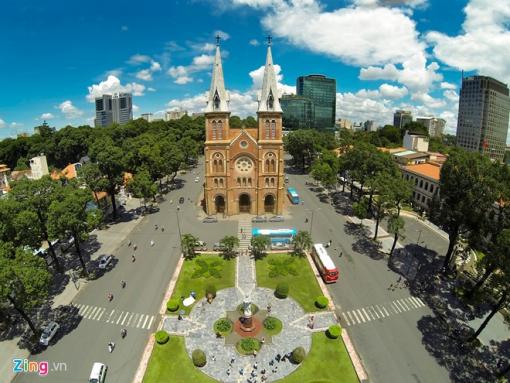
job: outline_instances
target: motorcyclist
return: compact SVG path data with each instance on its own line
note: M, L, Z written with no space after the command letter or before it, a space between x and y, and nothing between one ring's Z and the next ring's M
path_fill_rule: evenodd
M124 327L121 331L121 337L124 338L125 338L127 334L127 331Z
M126 287L126 282L123 280L121 280L121 287L124 288Z
M113 300L113 294L112 293L108 293L107 296L108 300L111 301Z

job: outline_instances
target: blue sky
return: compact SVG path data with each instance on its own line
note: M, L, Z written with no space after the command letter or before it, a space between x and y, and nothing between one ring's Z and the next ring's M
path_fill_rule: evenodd
M257 88L260 84L265 56L264 36L273 35L273 59L279 67L281 92L293 92L296 77L303 74L322 73L337 79L337 116L357 121L373 119L382 124L391 121L395 108L409 108L417 115L436 115L446 119L448 132L455 132L460 71L491 75L504 82L510 82L509 47L510 0L243 0L111 1L18 0L3 2L0 17L0 39L3 51L0 63L0 138L24 131L29 132L45 118L54 127L93 123L93 97L105 92L128 91L134 92L135 116L148 111L160 115L166 110L180 108L199 112L205 105L204 92L208 89L215 34L219 32L223 37L224 72L233 112L242 116L256 113Z

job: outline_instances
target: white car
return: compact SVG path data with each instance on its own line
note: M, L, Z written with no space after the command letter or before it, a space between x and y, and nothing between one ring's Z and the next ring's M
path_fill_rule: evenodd
M102 269L106 269L107 267L111 262L113 258L113 256L111 255L104 255L99 258L99 268Z
M200 179L198 176L196 177L195 178L195 182L197 182L198 183Z
M48 346L49 343L56 333L60 327L58 323L51 321L44 328L40 338L39 342L41 345Z
M103 383L105 382L106 372L108 367L104 364L96 362L93 365L91 373L89 379L89 383Z

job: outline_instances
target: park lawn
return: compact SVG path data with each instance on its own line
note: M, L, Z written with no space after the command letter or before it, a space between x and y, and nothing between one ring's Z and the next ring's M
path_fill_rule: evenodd
M177 314L180 309L185 310L185 314L189 314L190 310L194 305L187 307L183 307L181 297L188 297L193 290L196 294L196 302L205 296L205 288L209 285L214 285L218 291L225 288L232 287L235 285L235 273L236 263L235 259L226 260L222 257L217 255L208 255L204 254L195 256L193 259L185 260L171 298L177 299L181 305L179 310L173 314Z
M170 336L169 341L162 345L155 343L143 381L143 383L177 382L214 383L217 381L209 377L194 366L192 361L186 352L184 342L184 338L180 336Z
M296 300L303 308L307 312L312 312L320 310L315 307L315 301L317 297L323 295L318 283L306 257L295 256L290 254L268 254L261 259L256 260L257 285L261 287L266 287L274 290L279 282L287 282L289 286L289 296ZM292 262L291 267L298 274L296 275L287 272L286 262ZM270 275L271 270L278 275ZM276 273L274 269L276 264Z
M359 381L345 346L341 337L337 339L331 339L326 336L324 332L317 332L312 335L312 347L310 352L306 357L301 366L295 371L286 377L278 381L280 383L310 383L314 382L329 383L358 383Z

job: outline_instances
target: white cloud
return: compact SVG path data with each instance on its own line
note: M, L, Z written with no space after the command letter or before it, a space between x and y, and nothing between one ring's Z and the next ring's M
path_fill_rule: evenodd
M102 81L98 84L94 84L88 87L89 94L86 97L89 102L94 102L95 97L100 97L104 94L121 93L126 92L131 93L135 96L144 96L145 86L134 82L122 85L119 79L113 75L109 75L105 81Z
M440 85L441 89L448 89L453 90L457 89L457 85L453 84L454 83L445 82L441 82Z
M174 82L175 83L179 85L183 85L188 83L193 82L193 78L192 78L188 76L184 75L185 76L180 76L175 79Z
M398 80L398 69L392 64L387 64L382 67L378 67L370 66L367 68L361 68L359 78L363 80Z
M230 38L230 35L226 32L219 30L218 30L214 32L214 36L219 36L221 39L222 40L226 41L227 40Z
M58 107L63 114L66 119L74 119L82 116L83 115L83 111L74 106L70 100L65 100L67 101L62 102Z
M484 75L492 76L504 82L510 82L509 48L510 44L510 31L508 27L510 20L510 5L509 1L478 0L470 0L464 10L466 17L462 27L462 33L455 36L449 36L443 33L434 31L427 33L426 40L433 45L433 53L440 60L452 67L469 71L475 70Z
M416 93L411 96L412 100L419 101L426 107L435 109L440 108L446 106L446 102L444 100L432 97L427 93Z
M249 44L253 46L257 46L260 45L259 41L256 39L251 39L249 42Z
M4 128L6 125L5 121L4 120L0 118L0 128Z
M42 115L41 113L40 119L43 120L49 120L54 118L54 115L51 113L43 113Z
M22 123L15 122L11 122L9 126L12 128L18 128L24 126L24 124Z
M137 78L146 81L152 81L152 72L148 69L143 69L145 70L140 70L136 75Z
M190 112L201 112L205 110L207 99L208 92L204 92L195 96L181 99L174 99L170 100L167 104L168 108L180 108L183 110L187 110Z
M382 84L379 88L380 93L383 98L398 99L403 97L407 95L408 91L406 87L401 87L395 86L388 84Z
M132 108L133 110L133 112L138 112L140 109L138 105L133 104Z
M204 43L203 45L198 48L202 51L209 52L210 52L215 50L216 46L214 44L210 43Z
M337 93L336 100L337 117L349 119L354 122L369 120L373 120L378 124L383 125L392 120L393 110L389 102L382 100L376 100L364 97L362 92L357 92L356 94L349 92L344 93Z
M151 65L150 69L152 72L161 71L161 67L160 63L153 60L152 62L151 60Z
M134 54L136 55L131 56L129 60L128 61L129 64L136 65L143 63L147 63L151 61L151 60L150 56L146 55L138 54Z
M296 90L295 86L286 85L282 83L283 78L283 74L281 72L281 66L275 63L273 66L276 77L278 90L279 90L279 97L283 94L295 94ZM264 64L258 68L248 73L252 80L252 89L257 91L257 92L261 90L262 85L264 70Z
M196 71L202 70L210 67L214 62L214 57L215 56L211 55L202 54L202 55L194 57L192 63L191 70Z
M353 4L354 3L360 6L405 6L413 8L424 7L428 4L428 0L353 0Z
M457 110L455 110L455 113L451 111L446 110L439 114L439 117L444 119L446 121L445 132L446 133L450 134L454 134L456 133L457 123L458 122L457 117Z
M459 96L456 91L449 89L448 89L443 92L443 96L453 103L458 103L459 99Z
M174 83L182 85L194 81L192 74L198 72L208 69L210 69L215 60L213 55L202 54L194 57L191 64L187 66L180 65L178 66L173 66L168 69L167 73L174 79Z
M156 89L152 87L148 87L150 88L147 88L147 91L151 92L155 92L156 90Z

